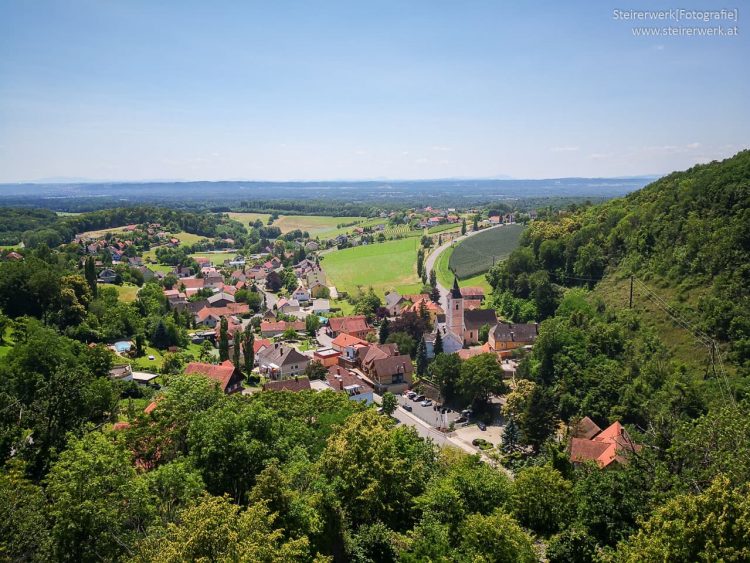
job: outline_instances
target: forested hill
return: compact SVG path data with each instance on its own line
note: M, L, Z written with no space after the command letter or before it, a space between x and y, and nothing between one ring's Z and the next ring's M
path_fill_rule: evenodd
M684 172L675 172L627 196L575 212L562 212L551 218L533 223L525 234L524 246L510 261L510 271L504 282L491 274L491 281L521 298L530 297L534 290L522 278L529 279L534 271L547 271L551 282L566 286L594 286L607 303L628 306L630 274L635 276L634 292L637 303L647 307L652 299L662 299L663 308L652 302L654 314L667 316L665 308L720 341L729 344L730 358L740 366L750 358L750 190L750 151L746 150L727 160L696 166ZM543 318L551 313L549 302L540 313ZM680 334L667 335L668 344L672 336L679 348ZM690 338L689 331L683 331L682 338Z

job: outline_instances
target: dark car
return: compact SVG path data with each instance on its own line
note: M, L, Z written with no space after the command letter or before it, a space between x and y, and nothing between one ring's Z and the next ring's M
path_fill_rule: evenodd
M481 421L477 423L478 428L482 431L486 431L486 425L482 422Z
M409 412L413 412L411 411L413 410L411 405L405 404L404 406L403 404L403 409Z
M425 396L423 395L419 395L416 397L412 399L416 402L421 402L425 400Z

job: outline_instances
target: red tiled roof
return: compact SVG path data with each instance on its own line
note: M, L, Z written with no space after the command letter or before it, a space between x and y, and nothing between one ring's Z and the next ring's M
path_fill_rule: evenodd
M593 422L593 420L586 416L578 422L574 430L574 438L581 438L589 440L601 432L601 428Z
M335 317L329 319L329 325L332 331L339 333L342 332L348 333L364 331L368 331L370 328L367 323L365 316L350 316L348 317Z
M273 343L268 339L255 339L253 343L253 348L255 355L259 352L261 348L265 346L266 347L270 346Z
M343 348L349 346L362 345L366 346L370 344L366 341L354 336L344 333L340 333L337 337L332 340L332 345L341 347Z
M200 289L204 287L204 279L200 278L183 278L178 280L177 286L183 285L187 289Z
M195 362L189 363L185 369L185 374L198 374L206 376L218 382L222 391L225 391L236 368L229 359L218 365Z
M571 441L570 460L575 462L595 461L600 468L606 467L613 462L624 463L628 460L622 455L626 452L638 452L642 446L632 443L628 433L619 422L615 422L607 428L596 435L591 439L573 437Z
M283 332L289 328L293 328L296 331L301 331L305 330L305 322L301 321L295 321L291 322L283 321L263 321L260 326L261 328L261 332Z
M459 289L463 297L474 296L484 296L485 292L483 288L478 286L471 286L467 287L463 287Z

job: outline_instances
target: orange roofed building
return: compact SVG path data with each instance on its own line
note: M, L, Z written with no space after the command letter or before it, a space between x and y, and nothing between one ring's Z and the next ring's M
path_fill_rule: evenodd
M622 464L627 463L627 454L640 451L642 446L634 443L625 429L619 422L615 422L604 430L600 429L589 417L585 417L576 425L570 447L570 462L575 463L582 463L593 461L601 468L607 467L614 462Z
M197 362L190 362L185 369L185 374L197 374L202 375L218 383L220 388L224 393L229 394L241 390L243 377L242 372L234 366L230 360L227 360L222 363L217 365Z

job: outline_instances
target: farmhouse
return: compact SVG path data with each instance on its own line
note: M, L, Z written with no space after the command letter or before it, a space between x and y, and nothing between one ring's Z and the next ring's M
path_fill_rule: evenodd
M364 340L372 330L367 323L365 315L358 315L360 316L336 317L329 319L329 324L330 330L333 336L337 336L341 333L347 334Z
M243 376L240 370L233 365L231 361L227 360L219 365L208 364L197 362L190 362L185 369L185 374L197 374L202 375L218 383L220 388L224 393L228 394L242 390L242 384Z
M614 463L622 464L627 463L627 454L640 451L641 445L633 443L628 433L620 423L616 422L603 430L588 417L585 417L575 426L569 453L571 462L577 464L593 461L601 468L607 467Z
M526 324L516 324L500 322L489 331L488 344L493 351L511 350L520 347L533 344L537 337L538 333L538 324L534 323Z
M303 373L310 361L309 357L302 354L292 347L277 343L273 344L273 345L263 349L258 354L258 365L261 372L272 379L282 379L292 377Z

